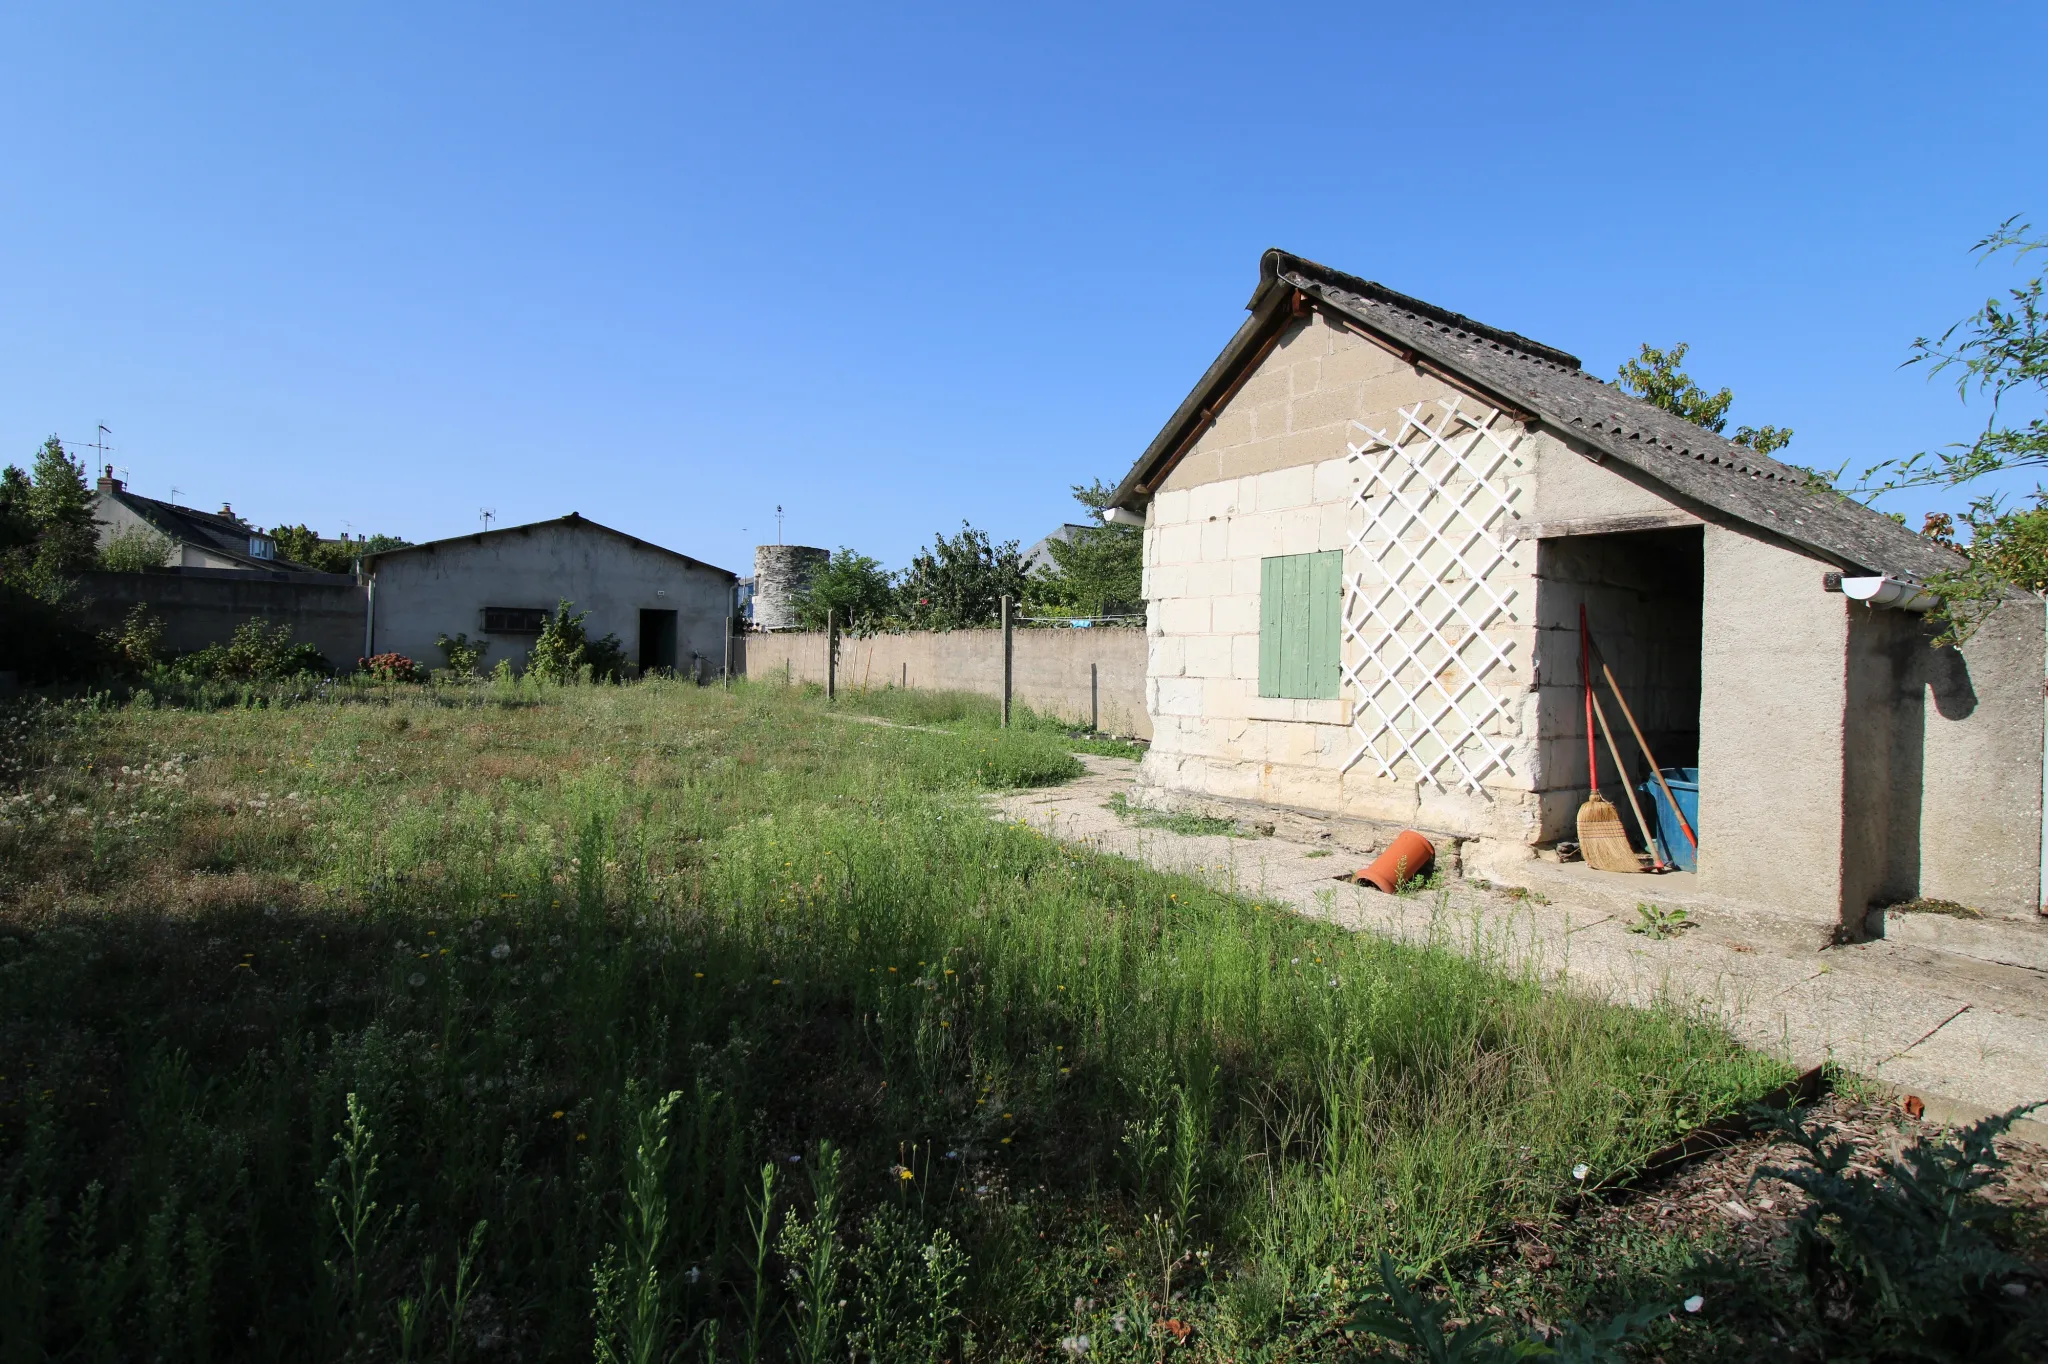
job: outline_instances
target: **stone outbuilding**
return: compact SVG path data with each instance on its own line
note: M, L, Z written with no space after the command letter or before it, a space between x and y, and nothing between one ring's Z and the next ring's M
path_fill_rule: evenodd
M1243 800L1433 833L1460 842L1465 865L1509 881L1539 850L1569 838L1589 781L1578 654L1580 608L1662 766L1698 768L1699 871L1655 883L1827 920L1860 935L1869 908L1925 897L2028 920L2042 908L2044 618L2040 600L2016 595L1961 648L1934 648L1921 583L1958 562L1951 551L1765 457L1595 380L1572 355L1279 251L1267 252L1244 324L1115 490L1116 519L1144 521L1152 743L1142 780L1167 796ZM1611 699L1606 701L1634 782L1647 777ZM1621 783L1602 747L1600 785L1619 805Z
M572 514L553 520L485 531L366 555L362 561L369 601L362 654L400 653L427 667L442 664L437 638L461 634L489 645L483 667L508 659L521 668L536 637L564 599L582 614L589 637L618 636L632 665L644 671L663 669L701 678L722 672L736 579L733 573Z

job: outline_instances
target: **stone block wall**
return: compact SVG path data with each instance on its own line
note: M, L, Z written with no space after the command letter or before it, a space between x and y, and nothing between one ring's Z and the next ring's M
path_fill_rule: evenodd
M1354 422L1394 435L1404 406L1456 398L1467 413L1483 410L1481 403L1319 315L1294 325L1165 481L1149 508L1145 568L1151 642L1147 688L1156 730L1145 779L1166 791L1254 800L1476 836L1526 837L1533 826L1531 720L1524 701L1533 681L1535 547L1519 544L1486 577L1511 608L1486 628L1507 650L1507 664L1489 669L1484 682L1507 706L1481 730L1509 753L1507 765L1486 772L1481 793L1465 790L1447 767L1444 788L1416 781L1416 765L1395 753L1391 778L1370 752L1352 764L1366 737L1351 721L1360 698L1348 678L1334 701L1259 697L1260 562L1268 556L1342 551L1346 581L1373 598L1387 590L1378 565L1385 538L1398 535L1421 554L1429 576L1443 577L1447 564L1409 510L1384 495L1356 502L1378 457L1351 458L1350 445L1370 441ZM1518 503L1529 498L1537 450L1550 438L1520 432L1515 454L1492 481ZM1361 657L1376 634L1370 628L1343 639L1341 657L1371 679L1376 663ZM1404 641L1417 645L1426 634L1411 617L1402 628ZM1411 695L1426 681L1410 667L1399 681ZM1471 490L1469 480L1453 478L1443 492L1454 499ZM1465 641L1455 620L1443 634L1453 647ZM1347 590L1347 618L1363 619ZM1427 499L1419 484L1408 500ZM1374 643L1377 658L1393 654Z
M1013 700L1038 712L1085 724L1091 717L1091 665L1095 668L1093 701L1097 722L1104 732L1151 739L1154 728L1145 706L1146 638L1140 630L1121 628L1063 629L1027 628L1013 632ZM986 629L840 637L839 686L847 690L901 686L915 689L961 691L1000 697L1002 678L1001 632ZM826 637L820 632L752 633L742 638L745 675L754 680L823 683L826 677Z

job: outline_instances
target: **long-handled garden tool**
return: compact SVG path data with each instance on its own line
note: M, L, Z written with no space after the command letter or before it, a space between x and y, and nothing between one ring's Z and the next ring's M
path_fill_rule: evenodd
M1582 687L1584 702L1590 795L1578 812L1576 822L1581 854L1588 865L1603 871L1640 873L1641 866L1629 842L1616 807L1601 795L1598 786L1594 730L1596 709L1591 668L1591 644L1587 630L1585 609L1581 604L1580 613Z
M1660 872L1671 870L1656 853L1657 846L1653 830L1646 820L1638 802L1634 785L1628 780L1625 764L1595 691L1592 697L1594 713L1622 783L1631 811L1653 863L1653 869Z
M1592 654L1622 710L1632 732L1671 808L1687 841L1696 852L1698 846L1697 836L1675 798L1660 766L1649 748L1645 737L1610 668L1594 645Z

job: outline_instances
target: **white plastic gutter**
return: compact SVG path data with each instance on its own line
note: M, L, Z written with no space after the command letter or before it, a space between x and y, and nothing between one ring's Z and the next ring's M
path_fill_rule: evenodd
M1847 597L1873 607L1885 607L1914 612L1926 612L1937 604L1938 598L1920 585L1886 576L1854 577L1844 575L1841 580L1841 589Z
M1104 521L1109 524L1143 527L1146 523L1145 513L1134 511L1118 505L1106 509L1103 514Z

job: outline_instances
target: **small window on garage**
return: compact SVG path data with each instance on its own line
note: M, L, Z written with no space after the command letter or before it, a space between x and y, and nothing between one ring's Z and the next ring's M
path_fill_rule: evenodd
M1265 698L1336 699L1339 694L1339 643L1341 607L1341 552L1331 552L1269 557L1262 559L1259 694Z
M514 634L539 634L544 627L549 614L545 608L523 608L488 606L484 608L482 629L487 633Z

